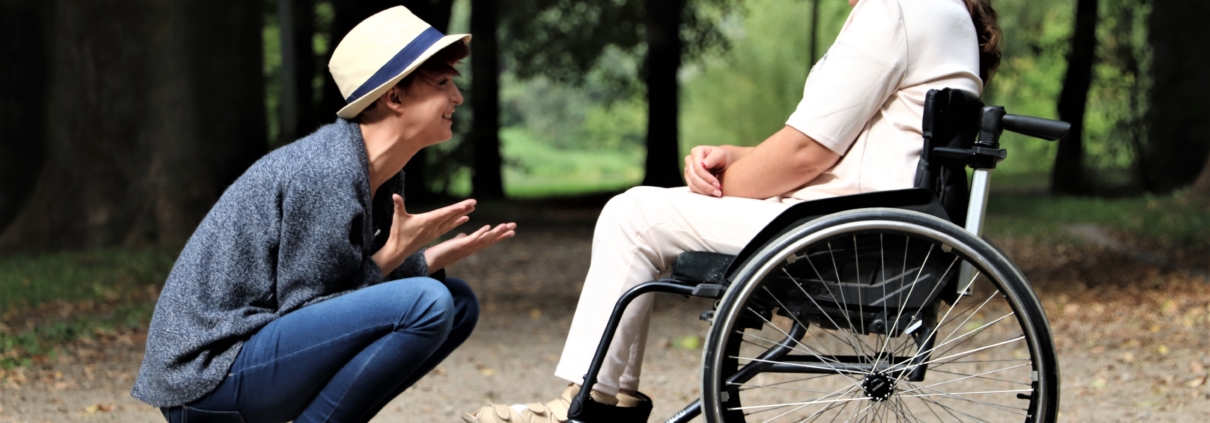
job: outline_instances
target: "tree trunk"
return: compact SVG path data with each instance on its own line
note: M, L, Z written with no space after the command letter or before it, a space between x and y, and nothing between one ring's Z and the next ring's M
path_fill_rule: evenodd
M681 59L682 43L679 33L684 0L646 0L646 36L648 48L645 66L646 70L645 81L648 102L647 147L643 185L665 187L678 186L684 184L681 180L678 132L678 86L677 75Z
M1083 163L1082 134L1088 94L1092 78L1092 70L1096 47L1096 29L1098 18L1098 0L1078 0L1075 16L1075 24L1067 60L1068 66L1058 105L1059 120L1071 123L1071 129L1066 137L1060 140L1052 173L1051 191L1055 193L1068 194L1087 194L1090 190Z
M46 88L46 18L49 12L48 3L19 0L2 0L0 4L0 50L14 60L19 59L20 65L0 66L0 235L16 216L31 191L44 160L44 127Z
M1204 163L1201 171L1194 183L1191 190L1196 194L1204 196L1210 195L1210 155L1208 155L1205 163Z
M334 48L355 25L374 14L400 4L399 0L332 0L334 8L334 21L329 39L330 50ZM427 170L427 150L421 149L405 166L403 170L406 174L404 192L410 204L433 201L437 196L428 186L425 177ZM409 0L401 3L420 18L442 32L447 32L453 0ZM333 121L336 112L347 103L329 74L324 74L325 82L319 109L321 123Z
M474 143L474 155L472 189L472 196L482 199L504 198L499 137L499 118L498 53L496 36L498 21L497 0L475 0L472 5L471 18L471 32L476 35L472 52L472 103L473 117L471 139Z
M1164 0L1153 2L1149 26L1149 39L1153 54L1153 88L1151 88L1147 147L1145 156L1147 173L1143 184L1149 191L1163 193L1186 185L1194 181L1205 166L1210 149L1210 82L1206 75L1206 69L1210 69L1210 51L1202 43L1191 41L1205 38L1203 18L1210 12L1210 2L1195 0Z
M314 113L312 81L316 72L312 38L314 34L314 0L277 0L281 48L281 88L279 100L278 120L280 128L276 144L284 145L310 133L319 126Z
M27 203L0 238L0 250L23 251L184 241L224 189L266 150L262 75L261 10L256 1L217 7L207 1L56 1L49 20L52 38L48 52L47 159Z

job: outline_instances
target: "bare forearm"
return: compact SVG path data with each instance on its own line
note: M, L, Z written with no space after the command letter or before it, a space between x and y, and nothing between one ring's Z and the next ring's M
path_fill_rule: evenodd
M408 255L400 254L388 245L383 247L371 257L379 267L384 276L388 275L402 264Z
M804 185L835 164L840 156L824 147L800 132L787 126L757 146L734 152L743 154L734 160L720 176L725 196L752 198L767 198L781 195ZM728 150L729 155L733 152Z
M442 269L448 264L445 259L444 254L441 253L439 249L431 248L424 251L426 261L430 274Z

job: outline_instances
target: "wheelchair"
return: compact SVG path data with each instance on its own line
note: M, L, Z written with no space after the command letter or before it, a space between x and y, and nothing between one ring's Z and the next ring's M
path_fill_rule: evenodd
M922 124L924 143L914 188L854 195L800 203L790 207L766 226L737 256L689 251L678 256L670 277L637 285L619 298L583 384L593 386L623 311L633 299L647 292L663 292L716 299L715 307L701 316L711 323L703 350L700 397L666 421L683 423L703 414L709 423L768 422L967 421L988 422L1054 422L1058 413L1060 375L1053 341L1044 310L1021 272L994 246L980 237L992 169L1008 155L998 144L1004 130L1054 141L1067 134L1068 123L1006 113L1002 107L987 107L975 96L953 88L928 92ZM569 420L593 423L596 406L585 389L572 401ZM973 181L968 184L966 167L973 169Z

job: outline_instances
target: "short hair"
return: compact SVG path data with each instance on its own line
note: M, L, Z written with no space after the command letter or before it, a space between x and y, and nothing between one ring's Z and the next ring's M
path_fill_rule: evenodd
M440 50L423 63L411 73L400 81L397 86L404 88L409 88L416 77L430 78L448 75L461 76L455 65L460 61L469 55L469 48L465 40L459 40Z
M465 40L459 40L438 51L397 83L395 87L409 89L417 77L431 80L446 75L461 76L455 65L470 54L469 47ZM376 107L377 99L374 100L352 120L361 122L362 114Z

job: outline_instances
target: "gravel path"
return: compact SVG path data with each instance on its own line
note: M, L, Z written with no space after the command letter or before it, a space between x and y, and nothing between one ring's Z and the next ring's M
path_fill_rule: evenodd
M1205 421L1210 414L1210 391L1206 370L1210 365L1210 285L1203 277L1124 259L1121 253L1094 245L1080 247L1045 245L1025 239L996 240L1032 280L1043 301L1056 336L1063 380L1061 421ZM459 422L458 415L489 402L529 402L549 400L562 391L563 383L552 376L587 267L595 208L555 212L519 211L505 217L521 221L517 238L456 266L450 273L468 280L480 296L483 310L479 326L470 339L435 371L385 408L373 422ZM103 348L75 348L71 344L57 361L0 374L0 422L163 422L157 411L134 400L128 393L143 352L144 332L114 333ZM700 350L689 348L708 327L696 317L711 305L704 300L664 296L657 301L644 370L643 390L657 400L651 421L662 421L698 395Z

